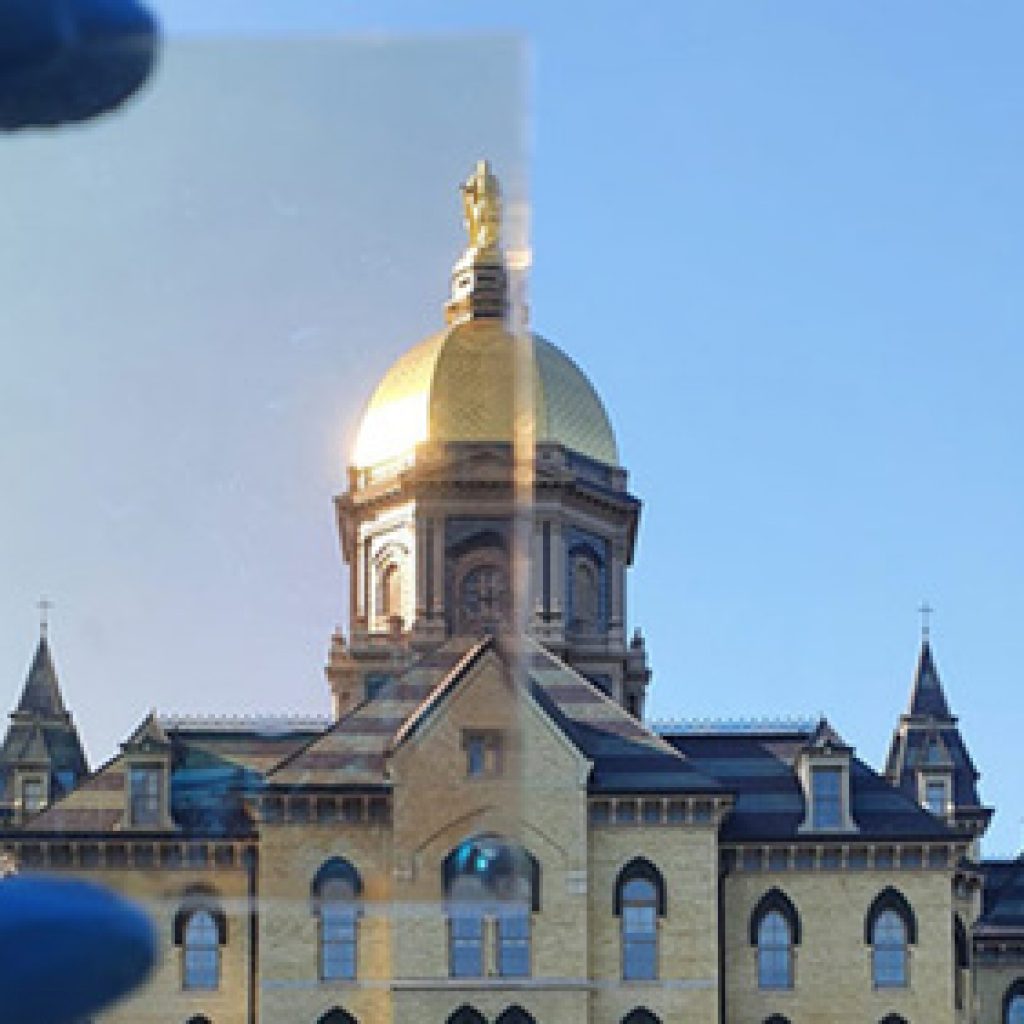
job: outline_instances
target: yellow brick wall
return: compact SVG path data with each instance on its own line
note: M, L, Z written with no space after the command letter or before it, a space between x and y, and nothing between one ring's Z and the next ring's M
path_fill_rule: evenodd
M776 1012L799 1024L871 1024L891 1013L899 1013L912 1024L954 1024L951 931L951 879L946 871L909 870L896 872L870 871L740 872L729 875L725 883L726 993L726 1024L755 1024ZM909 985L906 989L875 989L872 984L870 947L864 943L865 916L875 896L889 884L902 893L912 906L918 924L918 942L910 950ZM758 990L755 951L749 940L750 916L763 894L774 886L782 890L796 906L801 919L802 941L795 954L793 990L779 992Z
M389 1020L386 980L391 977L391 850L390 829L380 825L331 824L288 824L263 826L259 879L260 921L260 1019L266 1022L314 1022L327 1010L338 1005L364 1022ZM363 881L363 913L358 922L357 981L319 981L318 920L311 910L311 883L321 865L331 857L344 857L357 869Z
M448 1006L448 1013L463 1002L482 1006L473 985L457 990L448 979L448 939L441 878L443 860L462 840L483 833L499 834L521 842L540 864L542 911L533 916L531 937L533 982L546 978L583 980L587 966L587 901L573 881L586 869L586 763L524 694L510 685L501 662L493 655L484 658L460 687L392 759L395 792L394 829L396 913L403 914L394 945L397 978L445 980L446 993L432 992L424 1004ZM502 772L495 778L467 778L462 738L465 730L497 730L503 735ZM565 1013L565 992L542 1010L545 1014ZM569 1002L585 1006L585 995L576 994ZM485 985L509 987L510 982L493 979ZM406 1004L416 1004L418 998L401 997ZM508 1006L512 997L494 996Z
M105 870L60 872L63 876L76 877L106 885L140 904L152 915L158 934L160 962L145 985L95 1020L110 1024L178 1024L201 1012L218 1024L244 1024L248 1019L247 1000L249 961L248 884L245 870L241 868L186 870ZM198 884L216 890L227 918L227 944L221 947L219 990L211 992L185 991L182 986L182 948L173 944L173 921L187 889Z
M595 982L592 1024L617 1024L628 1011L640 1005L659 1015L662 1021L717 1022L718 943L717 938L717 838L713 825L702 826L598 826L590 834L589 891L591 926L590 972ZM614 884L622 867L636 856L643 856L658 868L666 883L666 915L658 921L659 977L658 982L627 982L622 980L620 920L613 912Z
M1014 964L984 965L975 968L974 984L977 995L977 1003L978 1009L977 1024L1005 1024L1003 1016L1003 1005L1007 991L1014 982L1019 980L1024 981L1024 962Z

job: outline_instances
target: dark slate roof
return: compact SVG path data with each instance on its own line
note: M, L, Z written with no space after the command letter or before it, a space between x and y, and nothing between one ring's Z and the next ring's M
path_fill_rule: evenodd
M902 716L892 738L886 763L885 776L911 799L916 799L918 792L917 769L922 768L949 769L951 773L954 805L962 809L984 809L977 787L979 776L945 696L929 641L924 639L912 684L908 712Z
M1012 861L990 861L982 863L983 882L982 911L975 928L977 934L996 933L1003 935L1011 933L1024 937L1024 855Z
M16 709L17 714L37 716L64 717L66 712L48 642L46 636L41 636Z
M666 734L665 739L687 756L696 769L737 793L735 809L723 824L722 837L724 841L757 841L798 840L804 835L797 830L805 818L805 800L794 765L801 751L807 748L814 733L801 730L762 733L692 733ZM851 814L859 829L857 837L865 839L939 839L953 836L946 826L896 789L856 757L851 758Z
M591 793L729 793L729 788L700 770L695 763L628 713L592 683L538 644L528 640L528 653L524 660L531 694L576 747L594 764L587 787Z

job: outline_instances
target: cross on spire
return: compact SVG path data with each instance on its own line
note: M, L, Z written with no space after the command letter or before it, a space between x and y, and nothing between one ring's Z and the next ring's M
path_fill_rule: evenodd
M52 602L44 597L37 602L37 608L40 614L40 635L42 639L48 637L49 621L49 612L54 606Z
M934 610L926 600L917 610L921 616L921 624L922 640L927 641L930 636L930 620Z

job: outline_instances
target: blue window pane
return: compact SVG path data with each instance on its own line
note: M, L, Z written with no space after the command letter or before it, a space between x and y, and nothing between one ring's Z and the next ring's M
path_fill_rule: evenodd
M356 910L351 904L323 904L321 911L321 975L324 980L353 980L356 976Z
M789 989L792 984L792 954L789 924L781 913L771 910L760 922L758 928L758 986L763 989Z
M880 914L874 923L872 931L873 948L873 982L878 987L904 987L907 983L907 933L904 921L895 911L887 910Z
M483 921L479 915L458 914L450 919L450 956L451 976L456 977L478 977L483 975Z
M1007 1019L1006 1024L1024 1024L1024 995L1015 995L1010 1001L1007 1010Z
M841 794L842 768L821 767L812 769L812 823L814 828L839 828L842 824L842 805Z
M524 977L530 974L530 926L529 917L523 913L503 915L498 922L498 958L499 974L508 977Z
M218 988L219 972L219 937L216 923L211 913L206 910L197 910L191 914L185 926L184 943L183 986L187 989L209 990Z
M643 938L633 937L627 939L624 946L623 975L626 980L654 980L657 976L657 947L653 938Z

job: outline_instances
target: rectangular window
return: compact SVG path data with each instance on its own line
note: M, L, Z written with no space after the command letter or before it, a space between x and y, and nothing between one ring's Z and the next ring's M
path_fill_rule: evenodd
M130 793L130 820L132 825L148 825L157 826L161 824L162 782L163 768L158 765L133 765L130 769L129 777Z
M925 801L926 808L933 814L937 816L944 816L947 808L947 791L945 781L941 780L928 780L926 784Z
M501 771L501 754L502 746L500 733L493 731L466 731L463 736L463 744L466 754L466 773L468 777L482 777L499 775Z
M530 921L528 911L519 910L502 914L497 921L497 946L499 974L504 977L527 977L530 973Z
M450 937L450 972L452 977L480 977L483 973L483 919L480 914L461 912L455 910L449 921Z
M815 829L841 828L843 820L842 811L842 769L838 767L814 767L812 771L812 824Z
M36 778L22 780L21 795L22 810L27 813L33 813L42 809L44 805L44 793L43 780Z

